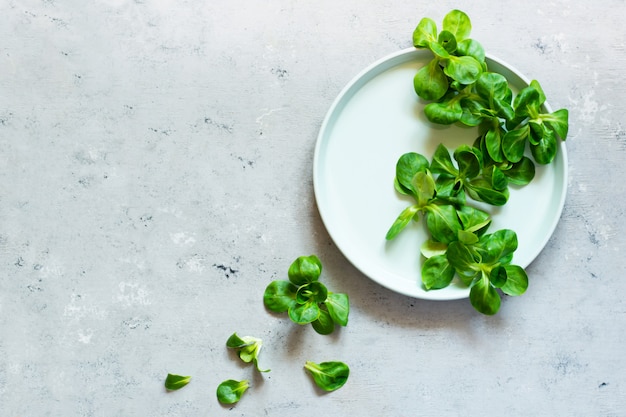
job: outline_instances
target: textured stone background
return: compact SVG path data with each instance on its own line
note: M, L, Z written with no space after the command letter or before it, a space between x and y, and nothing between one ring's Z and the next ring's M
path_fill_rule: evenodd
M623 0L581 1L336 1L63 0L5 0L0 3L0 393L0 416L311 416L316 415L355 416L626 416L626 282L624 225L626 137L625 71L626 4ZM333 244L318 215L312 187L312 153L321 123L336 94L362 69L385 55L411 46L411 32L424 15L439 21L453 7L466 11L473 21L473 35L490 52L542 83L553 108L570 108L568 199L560 223L547 247L528 269L532 285L523 297L505 299L500 313L491 319L475 313L467 301L429 302L392 293L357 272ZM260 296L270 280L283 278L292 259L315 252L323 260L328 286L351 295L351 324L328 338L265 311ZM305 360L345 360L353 370L348 384L336 393L320 394L301 368ZM261 376L239 364L223 345L233 331L261 337L266 343L260 360L273 370ZM218 383L227 378L250 379L252 387L236 407L220 407L213 394ZM179 392L165 393L162 382L168 372L192 375L192 383Z

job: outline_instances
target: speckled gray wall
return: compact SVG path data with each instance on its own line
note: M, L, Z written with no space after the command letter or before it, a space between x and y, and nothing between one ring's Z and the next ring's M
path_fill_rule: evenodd
M3 1L0 5L0 325L0 415L8 417L48 416L369 415L402 416L626 416L626 282L624 226L626 135L624 1L446 1L308 2L285 0L266 2L234 1L45 0ZM496 317L482 317L464 300L444 302L424 301L393 293L360 274L337 250L319 217L312 187L312 158L317 134L328 108L346 83L372 61L411 45L411 33L422 16L439 19L455 6L469 13L475 36L494 55L541 82L553 107L570 109L568 196L561 221L547 247L528 269L532 285L523 297L506 299ZM335 290L349 293L352 307L349 326L325 338L263 308L262 293L269 281L284 278L290 262L298 256L316 253L324 263L324 280ZM305 360L344 360L352 366L349 383L336 393L319 394L302 368ZM260 376L225 349L226 338L235 331L264 338L262 363L273 370ZM252 388L235 407L221 407L214 398L217 384L226 378L250 379ZM192 375L192 382L181 391L166 393L162 384L168 372Z

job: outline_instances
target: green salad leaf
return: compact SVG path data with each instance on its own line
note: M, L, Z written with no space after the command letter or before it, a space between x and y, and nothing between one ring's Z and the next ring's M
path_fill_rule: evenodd
M169 391L173 391L181 389L189 383L191 379L191 376L184 376L173 374L168 374L164 384L166 389Z
M228 379L219 384L216 391L217 398L220 403L228 405L233 404L239 402L242 396L247 390L250 386L248 380L242 380L240 381L232 379Z
M338 361L333 361L317 363L311 361L307 361L304 366L318 387L325 391L334 391L342 387L347 382L350 372L349 368L345 363Z

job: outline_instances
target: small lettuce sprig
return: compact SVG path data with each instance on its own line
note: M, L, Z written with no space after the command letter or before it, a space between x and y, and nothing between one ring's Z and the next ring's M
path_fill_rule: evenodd
M265 306L271 311L279 313L287 312L290 319L295 323L303 325L310 324L317 333L325 335L332 333L335 329L335 325L346 326L348 322L349 310L349 299L347 294L330 292L319 280L322 270L322 264L318 257L314 255L298 257L290 266L288 272L288 280L274 280L266 287L263 298Z
M420 49L428 49L433 52L434 58L414 76L414 86L418 95L427 100L441 100L449 90L460 91L463 86L474 83L486 68L484 49L480 43L470 38L471 24L469 17L464 13L458 10L453 10L444 17L442 31L438 32L436 23L431 19L426 17L421 20L413 33L413 45Z
M262 369L259 367L258 358L263 344L262 339L251 336L246 336L240 337L235 331L228 339L226 343L227 347L236 351L241 360L246 363L253 363L259 372L269 372L269 369Z

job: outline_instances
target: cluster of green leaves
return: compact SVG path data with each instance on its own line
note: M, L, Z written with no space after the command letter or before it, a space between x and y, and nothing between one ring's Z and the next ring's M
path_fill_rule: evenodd
M413 197L415 202L402 211L387 233L386 239L391 240L413 220L418 222L420 214L426 219L426 224L430 233L436 241L447 244L457 239L460 231L469 233L485 231L490 222L489 214L466 204L468 196L472 199L496 206L504 205L508 201L509 192L508 188L509 178L504 172L493 166L484 166L483 154L478 148L462 145L453 152L454 163L447 148L440 144L433 155L431 163L425 156L415 152L408 152L401 156L396 165L395 188L400 194ZM532 178L534 171L507 173L514 176L514 181L519 182Z
M450 243L445 250L438 253L431 251L422 268L422 279L426 287L432 289L443 288L449 285L456 274L465 285L470 287L470 302L477 311L487 315L492 315L498 312L502 300L497 289L510 296L517 296L523 294L528 286L528 278L524 269L518 265L512 264L513 254L517 247L517 237L514 231L507 229L503 229L490 234L486 234L480 237L476 234L460 234L459 239Z
M339 389L347 382L350 372L349 368L345 363L338 361L333 361L317 363L311 361L307 361L304 366L304 367L309 373L318 387L326 391L333 391Z
M263 298L265 306L271 311L279 313L287 312L291 320L298 324L305 325L310 323L317 333L325 335L332 333L335 329L335 325L346 326L348 322L349 310L349 299L347 294L330 292L319 280L322 270L322 265L318 257L314 255L298 257L290 266L288 272L288 280L274 280L266 287Z
M396 175L394 179L394 187L401 194L414 197L416 203L406 208L400 215L387 234L388 240L396 236L412 219L417 220L420 213L425 214L430 231L440 242L454 239L461 226L460 221L449 220L455 218L455 208L459 207L472 212L472 218L481 211L465 206L467 198L495 206L502 206L508 201L510 184L525 185L531 182L535 175L535 166L529 158L523 157L519 162L504 169L500 166L496 165L476 146L462 145L455 149L452 156L444 145L440 144L436 149L431 162L421 154L410 152L401 156L396 165ZM481 216L489 216L483 211Z
M514 97L513 93L505 76L489 71L485 57L485 50L479 42L469 38L471 30L471 21L463 11L453 10L444 17L441 33L437 31L437 24L431 18L422 18L413 34L413 45L419 49L428 49L433 52L434 58L416 73L414 80L414 88L418 96L431 102L424 107L425 114L431 122L442 124L460 123L469 126L479 126L480 134L476 146L483 151L486 162L504 170L513 169L520 164L528 165L530 161L523 155L528 144L535 162L546 165L555 159L559 139L565 140L568 132L568 109L562 109L546 114L543 107L546 97L539 83L535 79Z
M453 10L444 17L441 32L438 32L437 24L431 19L426 17L421 20L413 33L413 45L417 48L425 48L431 50L435 56L430 63L418 71L414 79L414 86L418 95L427 100L440 100L451 90L460 90L462 86L474 83L485 69L485 51L480 43L470 38L471 24L469 17L464 13L458 10Z
M279 312L287 311L291 320L299 324L311 324L315 331L321 334L332 333L336 325L347 326L349 311L349 300L347 294L330 292L319 280L322 270L322 263L316 255L298 257L290 266L288 272L289 281L274 281L268 285L264 293L264 303L270 311ZM349 375L349 368L344 362L334 361L318 363L307 361L304 367L312 377L316 385L326 391L333 391L345 385ZM242 361L246 363L253 363L259 372L269 372L269 369L261 369L259 365L259 355L263 344L262 339L252 336L239 336L235 331L226 342L227 348L235 350ZM219 402L228 405L237 403L250 387L249 380L228 379L218 385L216 395ZM172 374L168 374L165 381L165 388L169 391L181 389L190 382L191 377Z
M412 152L402 155L396 165L395 188L400 194L412 197L416 201L403 210L387 232L386 239L392 240L412 221L424 220L431 238L422 246L421 253L426 259L422 267L422 283L427 290L446 288L457 275L462 283L470 287L470 302L482 314L495 314L500 308L500 292L515 296L526 292L529 280L524 269L511 263L518 243L515 232L507 229L487 234L491 219L488 213L468 204L467 198L494 206L503 206L509 199L509 185L525 186L535 177L535 163L548 164L556 157L559 140L565 140L568 132L568 111L564 108L551 113L545 111L545 93L536 79L514 96L506 76L489 70L483 45L470 37L472 27L469 17L461 10L451 10L443 19L441 32L431 18L422 18L413 33L413 45L419 49L429 49L433 54L432 60L415 74L413 82L416 95L429 102L424 108L425 115L433 123L448 125L456 123L478 128L479 134L472 145L461 145L452 153L443 145L438 146L430 162L424 155Z
M403 210L387 232L386 240L394 239L411 221L419 221L421 214L431 237L422 247L421 253L426 259L422 267L422 282L427 290L446 288L458 274L463 283L470 287L470 303L482 314L493 315L499 310L501 300L497 288L509 295L522 295L528 286L528 278L523 268L511 264L514 252L517 248L517 238L515 232L508 230L501 230L491 234L486 234L492 220L487 212L467 204L467 197L496 206L505 205L508 195L508 176L493 166L485 166L481 150L463 144L453 152L454 163L447 148L440 144L430 162L423 155L413 152L402 155L396 164L395 188L399 193L412 197L416 202ZM516 179L521 181L521 175L515 175Z

